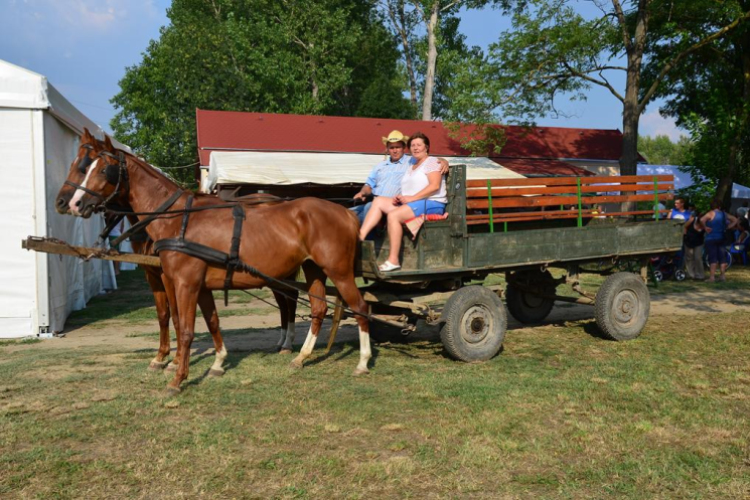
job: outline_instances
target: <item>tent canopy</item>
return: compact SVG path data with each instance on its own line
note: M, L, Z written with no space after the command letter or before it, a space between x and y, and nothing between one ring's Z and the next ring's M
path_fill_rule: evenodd
M350 183L364 183L374 166L385 158L381 154L311 153L246 151L238 152L225 152L215 151L211 153L208 175L201 189L208 193L218 184L241 184L288 185L306 183L326 185ZM475 157L445 157L453 165L464 164L468 166L467 178L472 179L490 179L523 178L523 176L512 171L487 158Z
M74 245L92 246L103 226L102 217L96 217L86 220L58 214L55 209L55 198L66 177L79 143L79 136L85 127L102 139L104 130L82 114L51 85L44 76L0 60L0 155L3 159L4 182L1 188L0 209L4 215L0 223L3 237L0 241L0 338L21 337L51 331L61 331L69 312L85 307L86 302L105 287L113 288L114 280L111 263L94 259L87 263L74 258L24 251L19 242L30 235L58 238Z
M637 167L637 175L673 175L675 179L675 190L679 190L691 186L694 182L690 174L680 170L681 166L667 165L657 165L639 164ZM750 199L750 188L733 182L732 193L732 198Z

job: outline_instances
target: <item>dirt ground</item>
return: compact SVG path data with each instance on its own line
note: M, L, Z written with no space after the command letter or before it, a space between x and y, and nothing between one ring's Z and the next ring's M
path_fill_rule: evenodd
M126 349L155 349L159 341L152 334L159 331L156 322L129 324L111 320L66 330L63 336L44 342L44 346L64 349L84 347L114 347ZM690 321L689 317L695 315L732 312L738 310L750 311L750 294L740 293L736 290L702 290L704 291L655 295L651 297L651 316L685 316L686 325ZM280 322L277 311L269 306L263 306L263 314L221 317L221 325L228 351L273 351L279 338ZM558 302L544 324L561 324L565 322L592 319L594 314L594 307ZM356 341L357 329L353 319L344 320L336 341ZM298 320L296 325L295 352L303 344L309 326L309 321ZM429 338L438 336L438 329L420 322L417 332L411 335L421 338ZM325 347L330 329L330 320L326 320L317 344L317 348ZM194 344L195 349L200 352L212 347L210 339L200 338ZM508 330L527 328L509 316ZM207 333L205 325L199 317L196 326L196 333ZM217 302L220 316L224 305ZM18 349L34 347L18 345Z

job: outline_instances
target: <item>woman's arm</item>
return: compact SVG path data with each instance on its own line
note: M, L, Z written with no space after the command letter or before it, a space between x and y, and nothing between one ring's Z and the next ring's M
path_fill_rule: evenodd
M714 211L712 210L702 216L700 220L700 223L704 226L706 225L707 221L713 220L714 215Z
M739 220L731 214L725 213L726 216L728 221L727 229L733 229L737 227L739 222Z
M404 195L400 195L395 198L403 204L427 198L438 192L441 187L442 177L443 177L440 171L433 171L426 174L429 182L428 186L423 189L414 195L408 196Z

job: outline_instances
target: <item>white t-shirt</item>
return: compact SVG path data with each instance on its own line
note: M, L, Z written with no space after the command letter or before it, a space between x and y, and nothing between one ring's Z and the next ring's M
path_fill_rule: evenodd
M412 157L411 162L411 167L407 170L402 179L401 186L401 194L411 196L415 195L424 189L429 185L429 180L427 174L433 172L439 172L441 168L439 163L435 157L428 157L415 170L413 166L418 161ZM428 198L430 200L442 203L447 203L447 192L445 176L442 177L439 191Z

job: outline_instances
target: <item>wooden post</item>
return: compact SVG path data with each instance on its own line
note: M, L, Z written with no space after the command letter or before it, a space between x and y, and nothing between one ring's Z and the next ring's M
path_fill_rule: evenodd
M494 233L493 207L492 204L491 184L491 180L488 179L487 182L488 196L489 218L490 233Z
M580 177L576 178L577 183L577 187L578 209L578 218L577 225L579 228L582 227L582 201L581 182Z

